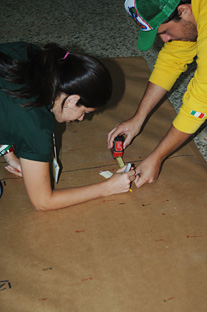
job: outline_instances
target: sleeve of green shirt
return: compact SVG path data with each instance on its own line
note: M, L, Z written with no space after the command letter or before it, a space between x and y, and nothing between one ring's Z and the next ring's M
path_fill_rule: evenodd
M39 108L27 108L22 105L27 102L31 102L31 99L26 100L12 97L9 93L2 90L2 88L9 89L15 89L20 87L20 86L9 83L0 76L0 144L11 144L15 145L15 152L18 157L25 158L31 160L41 161L46 162L50 161L52 149L52 134L54 130L54 119L52 114L46 106ZM13 57L19 59L26 59L27 55L27 44L22 42L4 44L0 45L0 51Z

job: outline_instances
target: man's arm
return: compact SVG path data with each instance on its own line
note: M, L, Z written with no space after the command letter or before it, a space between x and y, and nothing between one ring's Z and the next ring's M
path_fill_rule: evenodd
M112 148L113 144L114 138L119 135L123 134L127 135L124 143L124 148L125 148L130 144L132 140L140 131L143 124L145 120L148 115L152 110L160 101L166 93L167 91L163 88L153 83L149 82L148 83L145 92L138 108L136 112L133 117L126 121L118 125L113 129L111 131L108 135L108 148Z

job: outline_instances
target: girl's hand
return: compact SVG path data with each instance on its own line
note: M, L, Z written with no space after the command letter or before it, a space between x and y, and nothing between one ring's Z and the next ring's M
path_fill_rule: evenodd
M15 152L10 152L12 153L9 153L5 155L4 156L5 161L7 162L8 166L5 167L6 170L11 173L19 177L22 177L22 172L20 164L20 161L14 153Z
M105 182L108 185L107 194L106 196L114 194L122 193L127 192L130 190L131 183L135 180L135 171L136 170L132 169L128 172L124 172L125 167L121 169L120 169L109 179Z

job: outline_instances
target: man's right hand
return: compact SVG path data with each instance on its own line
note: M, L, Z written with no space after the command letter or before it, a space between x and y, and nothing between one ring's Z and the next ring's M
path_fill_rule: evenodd
M128 120L117 125L114 129L109 132L108 137L108 148L112 148L114 139L116 136L125 134L124 135L126 136L124 144L124 148L125 148L130 144L132 140L140 131L143 124L145 120L148 115L152 110L160 101L166 93L167 91L161 87L154 84L150 82L148 82L148 84L142 99L136 112L133 117Z
M113 129L109 132L108 137L108 147L109 149L113 147L113 142L116 136L117 137L119 135L125 135L126 137L123 146L125 148L130 144L132 140L139 132L141 127L140 126L136 119L134 117L130 119L119 124Z

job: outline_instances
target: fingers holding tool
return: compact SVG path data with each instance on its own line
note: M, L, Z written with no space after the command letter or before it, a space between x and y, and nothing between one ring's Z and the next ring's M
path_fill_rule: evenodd
M136 180L135 170L131 163L128 163L125 168L124 171L125 172L127 173L130 172L129 178L130 178L131 183ZM131 186L129 190L131 193L132 191Z

